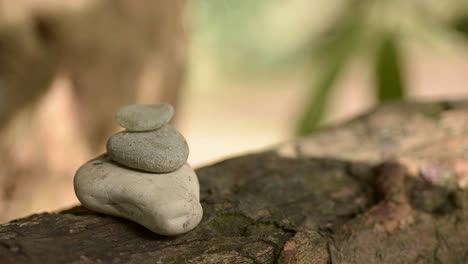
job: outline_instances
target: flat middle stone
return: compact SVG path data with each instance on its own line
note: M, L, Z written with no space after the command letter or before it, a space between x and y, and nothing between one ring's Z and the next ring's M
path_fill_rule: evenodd
M189 153L189 149L186 140L175 128L167 123L157 130L145 132L134 132L122 131L111 136L107 143L107 153L112 160L122 165L132 168L140 170L158 173L166 173L174 171L181 167L187 160Z

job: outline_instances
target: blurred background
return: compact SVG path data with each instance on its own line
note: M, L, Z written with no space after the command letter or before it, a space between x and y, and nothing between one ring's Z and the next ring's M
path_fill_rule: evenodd
M79 165L104 151L107 138L119 129L113 116L120 106L131 103L171 102L176 108L175 125L188 140L191 151L189 162L197 167L234 155L263 149L307 134L324 125L348 119L382 102L394 100L432 100L468 98L468 2L464 0L340 0L324 1L302 0L279 1L269 0L191 0L76 0L70 1L48 0L0 0L0 223L36 212L61 209L77 203L72 186L73 175Z

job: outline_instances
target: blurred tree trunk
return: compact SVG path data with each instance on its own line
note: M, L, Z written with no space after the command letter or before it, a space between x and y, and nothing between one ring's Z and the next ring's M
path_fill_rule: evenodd
M70 117L74 123L73 128L79 132L75 142L84 141L91 152L102 151L106 139L116 127L114 116L117 109L123 105L139 101L148 102L166 101L175 104L184 79L187 56L187 26L185 22L185 0L134 1L128 0L88 0L81 8L67 7L50 8L54 5L68 5L50 0L43 0L36 6L22 10L23 19L18 19L13 22L0 18L0 149L3 158L0 165L0 221L13 218L33 210L52 208L60 204L40 204L37 196L54 195L48 190L33 191L39 183L50 182L46 187L72 193L70 182L74 168L65 172L57 182L51 166L55 162L50 160L48 140L38 136L40 127L51 127L46 134L51 137L60 132L67 122L46 117L39 121L37 103L49 92L53 80L60 76L69 80L71 93ZM8 5L16 5L5 1L0 3L0 14L8 12ZM69 149L69 161L73 160L76 149ZM54 199L59 202L62 197L58 196Z

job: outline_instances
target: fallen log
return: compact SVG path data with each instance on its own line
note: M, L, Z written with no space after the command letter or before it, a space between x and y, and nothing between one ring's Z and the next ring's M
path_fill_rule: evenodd
M468 263L468 193L465 189L468 172L468 144L464 137L468 131L468 102L445 102L441 103L399 103L382 106L349 122L322 130L312 135L267 151L231 159L197 170L201 186L201 199L205 215L199 226L189 233L174 237L159 236L134 223L118 218L97 214L79 206L62 212L37 214L0 225L0 263Z

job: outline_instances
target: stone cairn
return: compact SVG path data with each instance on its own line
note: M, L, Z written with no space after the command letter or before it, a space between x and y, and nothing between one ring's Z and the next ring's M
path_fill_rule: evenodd
M107 143L107 153L100 156L82 165L77 172L74 179L75 192L82 205L91 210L101 213L125 218L138 223L160 235L175 235L187 232L196 227L201 220L203 213L199 198L199 185L197 177L193 169L186 163L189 153L189 149L186 141L179 131L169 124L174 114L174 109L169 103L150 105L129 105L120 109L117 114L117 120L122 127L126 129L111 136Z

